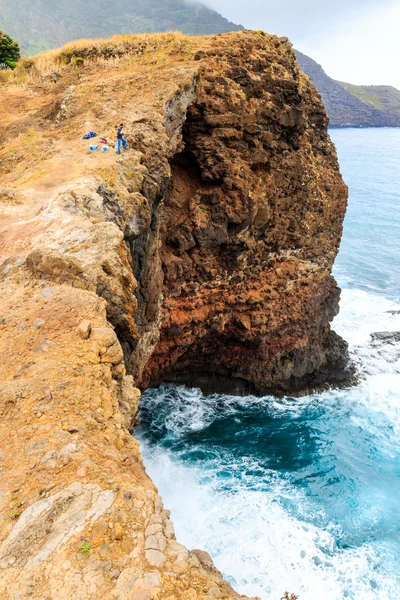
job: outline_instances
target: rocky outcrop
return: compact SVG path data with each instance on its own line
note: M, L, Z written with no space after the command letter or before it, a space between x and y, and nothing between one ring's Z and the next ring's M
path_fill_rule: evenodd
M371 334L371 340L373 344L379 344L381 343L393 345L393 344L400 343L400 332L384 331L386 332L375 332Z
M174 152L171 162L171 177L161 203L153 209L154 233L145 233L153 276L149 282L137 271L142 307L154 306L163 298L162 305L138 327L144 331L156 323L156 343L145 355L133 353L130 364L142 388L165 380L182 381L216 391L294 393L320 385L347 379L344 370L347 360L346 344L330 330L329 323L338 311L339 290L330 273L340 242L348 191L339 174L335 150L327 134L327 119L317 93L301 76L288 43L276 40L274 61L261 36L253 34L247 42L241 38L229 48L219 43L209 52L199 51L196 58L205 61L196 74L196 91L193 100L190 86L167 105L167 129ZM155 263L161 263L162 275L157 277Z
M0 597L6 599L73 600L195 600L239 598L203 551L188 551L176 540L170 517L143 467L138 444L132 435L141 389L167 379L244 391L299 391L342 376L347 356L345 344L330 329L330 321L338 309L339 291L330 272L339 245L347 192L339 174L336 155L326 131L327 120L317 93L299 70L288 40L248 32L205 38L185 38L180 35L152 36L146 51L137 52L144 39L125 39L127 51L108 60L109 41L83 66L61 65L56 54L39 60L25 82L19 73L4 86L0 95L1 139L0 332ZM130 149L118 159L114 153L90 152L80 135L90 129L111 135L117 117L127 123ZM73 88L73 106L60 121L57 108Z

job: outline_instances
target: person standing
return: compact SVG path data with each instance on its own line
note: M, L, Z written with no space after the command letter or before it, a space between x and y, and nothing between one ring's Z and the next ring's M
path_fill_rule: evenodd
M127 141L124 137L123 130L124 124L120 124L119 126L115 126L116 131L117 129L117 133L116 150L117 154L121 154L121 146L122 144L125 151L127 148Z

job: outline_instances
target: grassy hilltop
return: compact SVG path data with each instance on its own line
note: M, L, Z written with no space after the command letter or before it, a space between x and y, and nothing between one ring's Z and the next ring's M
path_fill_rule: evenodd
M363 102L379 110L391 112L400 117L400 91L392 86L380 85L373 85L369 86L363 85L359 86L343 82L338 82L342 87Z
M16 0L12 3L7 0L0 0L0 27L20 43L23 54L32 55L61 46L71 40L90 38L106 38L114 35L150 33L176 31L191 35L205 35L241 30L242 26L231 22L218 13L199 2L183 0L72 0ZM332 126L400 126L400 92L391 86L358 86L333 80L324 71L321 66L304 54L297 52L297 57L302 69L310 78L323 98Z

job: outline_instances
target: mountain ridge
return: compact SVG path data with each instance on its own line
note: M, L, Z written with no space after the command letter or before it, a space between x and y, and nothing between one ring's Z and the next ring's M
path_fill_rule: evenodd
M296 56L301 68L310 78L321 95L330 120L330 126L337 127L400 127L400 91L391 86L357 86L353 84L337 81L327 75L321 65L296 49Z
M183 0L129 0L87 0L83 3L79 0L69 0L68 4L57 0L16 0L12 5L6 0L0 0L1 27L18 40L24 53L29 55L59 47L72 40L87 38L106 38L116 34L136 34L162 32L178 30L187 35L202 35L241 30L242 26L231 22L216 11L198 2L187 2Z

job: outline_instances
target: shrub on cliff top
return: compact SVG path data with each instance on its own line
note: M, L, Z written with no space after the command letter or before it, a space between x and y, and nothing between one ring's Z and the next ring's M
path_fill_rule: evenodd
M84 59L82 57L78 56L74 58L73 62L74 66L78 67L82 67L84 63Z
M14 69L20 57L20 51L19 44L13 40L10 36L4 33L0 29L0 68L9 68Z

